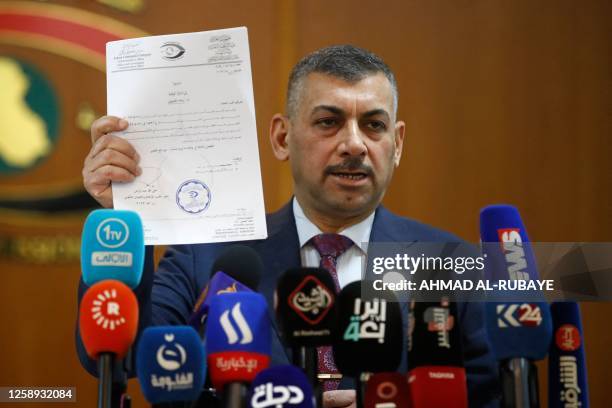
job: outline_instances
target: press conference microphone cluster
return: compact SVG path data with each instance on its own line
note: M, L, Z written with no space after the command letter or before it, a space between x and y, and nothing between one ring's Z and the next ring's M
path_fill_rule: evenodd
M552 323L549 304L544 301L532 300L521 302L511 301L505 302L502 300L486 303L486 328L495 355L500 364L500 374L502 386L502 406L507 407L539 407L537 371L534 361L543 359L547 354L552 335ZM495 205L486 207L481 211L480 218L481 240L485 257L485 278L492 280L530 280L539 279L535 259L525 227L516 208L508 205Z
M81 244L81 265L83 282L88 286L79 306L79 333L88 356L97 361L99 378L98 407L107 408L118 406L129 406L129 397L125 394L126 382L125 376L113 380L114 365L128 355L137 333L139 314L137 298L131 290L139 284L142 277L144 258L144 240L142 222L137 214L130 211L108 210L94 210L87 218L84 225Z

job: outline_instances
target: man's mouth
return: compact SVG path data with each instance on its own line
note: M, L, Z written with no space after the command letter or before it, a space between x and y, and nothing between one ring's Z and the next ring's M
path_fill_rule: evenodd
M350 180L356 180L354 181L361 180L367 178L367 174L365 173L358 172L354 173L342 172L333 172L332 175L342 178Z

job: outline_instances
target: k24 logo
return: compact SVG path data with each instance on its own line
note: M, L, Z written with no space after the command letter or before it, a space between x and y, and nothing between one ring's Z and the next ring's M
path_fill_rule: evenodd
M496 309L497 313L497 323L499 328L518 327L536 327L540 325L542 321L541 311L539 305L524 303L522 304L498 304Z

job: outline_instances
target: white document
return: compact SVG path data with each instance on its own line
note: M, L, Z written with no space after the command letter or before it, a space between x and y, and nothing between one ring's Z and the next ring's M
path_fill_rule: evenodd
M145 231L145 245L206 243L267 238L259 156L247 29L237 28L194 33L148 37L107 43L107 114L128 119L128 130L116 134L130 141L140 155L143 174L130 183L113 183L114 208L137 211L142 218Z

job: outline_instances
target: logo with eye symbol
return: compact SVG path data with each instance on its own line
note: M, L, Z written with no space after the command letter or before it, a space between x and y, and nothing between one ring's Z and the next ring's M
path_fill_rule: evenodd
M184 47L177 42L168 42L163 44L160 48L161 48L161 57L169 61L173 61L182 58L186 51Z
M211 199L211 192L207 185L201 181L192 179L184 182L178 187L176 195L176 202L180 209L191 214L198 214L204 211L209 207Z

